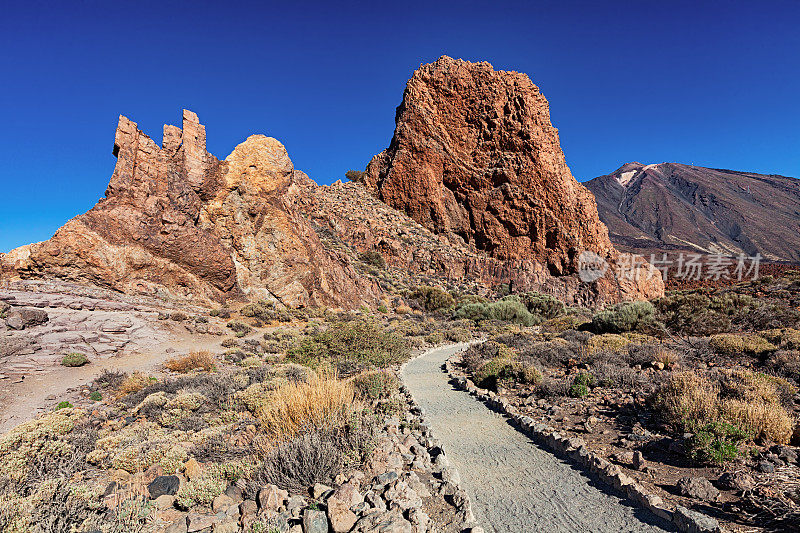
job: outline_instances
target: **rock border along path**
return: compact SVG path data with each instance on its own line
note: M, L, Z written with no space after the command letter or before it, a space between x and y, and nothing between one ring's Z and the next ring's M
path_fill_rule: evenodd
M674 530L672 524L616 496L580 469L574 468L541 447L513 427L505 417L487 408L475 397L458 390L449 383L450 378L441 368L451 356L466 348L469 344L457 344L432 349L404 365L401 371L402 379L421 409L426 423L445 449L448 459L459 473L462 486L470 497L472 510L478 523L488 531L501 532L521 532L544 531L548 533L585 531L600 532L638 532Z

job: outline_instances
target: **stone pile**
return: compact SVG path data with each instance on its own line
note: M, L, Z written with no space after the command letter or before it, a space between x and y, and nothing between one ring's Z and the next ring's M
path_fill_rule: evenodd
M244 483L230 485L224 493L216 497L209 508L178 509L175 496L185 480L201 473L203 466L190 458L180 474L154 477L148 486L149 497L159 510L157 519L165 533L188 533L201 531L230 533L255 530L253 526L284 533L333 533L381 531L403 533L482 531L475 525L468 496L461 487L458 472L450 465L439 441L434 438L424 421L422 410L416 405L408 392L403 388L400 395L406 406L403 418L389 418L378 435L375 448L368 461L361 469L345 472L337 477L333 487L318 483L303 494L292 494L274 485L265 485L249 496Z

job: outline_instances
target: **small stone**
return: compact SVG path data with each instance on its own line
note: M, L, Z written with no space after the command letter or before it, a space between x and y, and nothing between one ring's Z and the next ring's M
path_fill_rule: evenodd
M332 488L326 485L320 483L316 483L311 490L311 494L314 499L318 500L322 499L325 494L332 490Z
M165 528L164 533L188 533L187 521L185 517L183 517L173 522Z
M184 472L187 478L191 480L197 477L201 474L203 469L201 464L194 458L190 458L189 460L184 463Z
M673 520L680 530L695 533L717 533L721 531L718 522L714 519L703 514L688 509L682 506L677 506L673 516Z
M224 511L235 504L234 500L229 496L225 494L221 494L214 498L212 505L212 510L216 513Z
M158 476L148 485L148 489L151 499L156 499L163 495L176 495L180 487L180 479L176 476L170 475L168 476Z
M288 491L280 489L274 485L269 485L259 490L257 497L258 507L263 510L276 511L281 507L288 498Z
M637 450L633 455L633 462L632 460L633 465L636 470L643 470L646 466L646 462L643 456L642 452Z
M720 494L719 490L711 484L709 480L703 477L684 477L679 480L676 486L680 494L683 495L709 502L715 501L719 498Z
M328 520L325 513L322 511L310 509L306 509L303 515L302 521L304 533L328 533L329 529L328 524Z
M157 509L162 510L168 509L174 507L175 496L167 494L165 494L156 498L154 502Z
M213 526L217 520L217 515L207 515L190 512L187 517L187 529L188 533L199 531Z
M728 490L743 491L752 489L755 484L754 479L749 474L742 472L725 472L718 478L717 483L721 488Z
M775 468L774 464L771 463L767 461L761 461L758 465L758 470L763 473L770 473L774 472Z

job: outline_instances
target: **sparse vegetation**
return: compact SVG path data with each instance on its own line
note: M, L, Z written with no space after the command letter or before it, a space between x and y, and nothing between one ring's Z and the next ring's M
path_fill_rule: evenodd
M214 369L215 362L211 353L207 351L198 351L173 358L165 362L164 365L169 371L180 373L186 373L192 371L199 370L208 372Z
M61 361L61 365L68 367L79 367L89 363L89 359L85 354L77 352L73 352L64 356Z
M369 320L355 320L347 322L334 322L324 331L306 338L288 351L288 357L293 361L315 367L326 364L331 365L337 370L340 376L346 377L370 368L383 368L403 361L410 355L407 340Z

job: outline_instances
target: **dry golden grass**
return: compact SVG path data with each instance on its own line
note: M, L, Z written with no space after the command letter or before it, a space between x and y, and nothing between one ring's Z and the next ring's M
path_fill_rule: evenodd
M732 399L725 399L721 405L721 416L734 425L752 435L774 442L782 444L787 444L792 437L794 421L784 408L777 404L766 402L762 400L748 401L743 401Z
M681 424L689 420L715 420L717 416L718 391L716 386L708 379L693 372L688 371L674 374L662 387L657 397L657 405L663 415L670 423Z
M795 388L783 379L743 370L723 371L718 383L693 372L685 372L674 374L662 387L657 396L656 406L669 422L684 428L716 422L727 422L753 437L784 444L790 441L794 424L793 416L781 405L781 395L794 394Z
M621 335L610 333L605 333L607 334L596 335L590 338L586 346L586 350L588 354L593 355L603 351L614 352L619 352L629 345L631 341Z
M121 397L140 391L152 381L147 376L140 372L135 372L124 379L124 380L116 390L117 397Z
M268 400L259 407L256 413L267 431L276 439L288 438L296 435L306 427L331 427L344 422L356 407L354 388L352 384L338 379L328 374L312 375L307 381L288 383L269 393Z
M197 352L192 352L186 355L173 358L165 362L164 365L170 371L181 373L186 373L194 370L211 371L214 367L214 360L212 354L207 351L199 351Z

